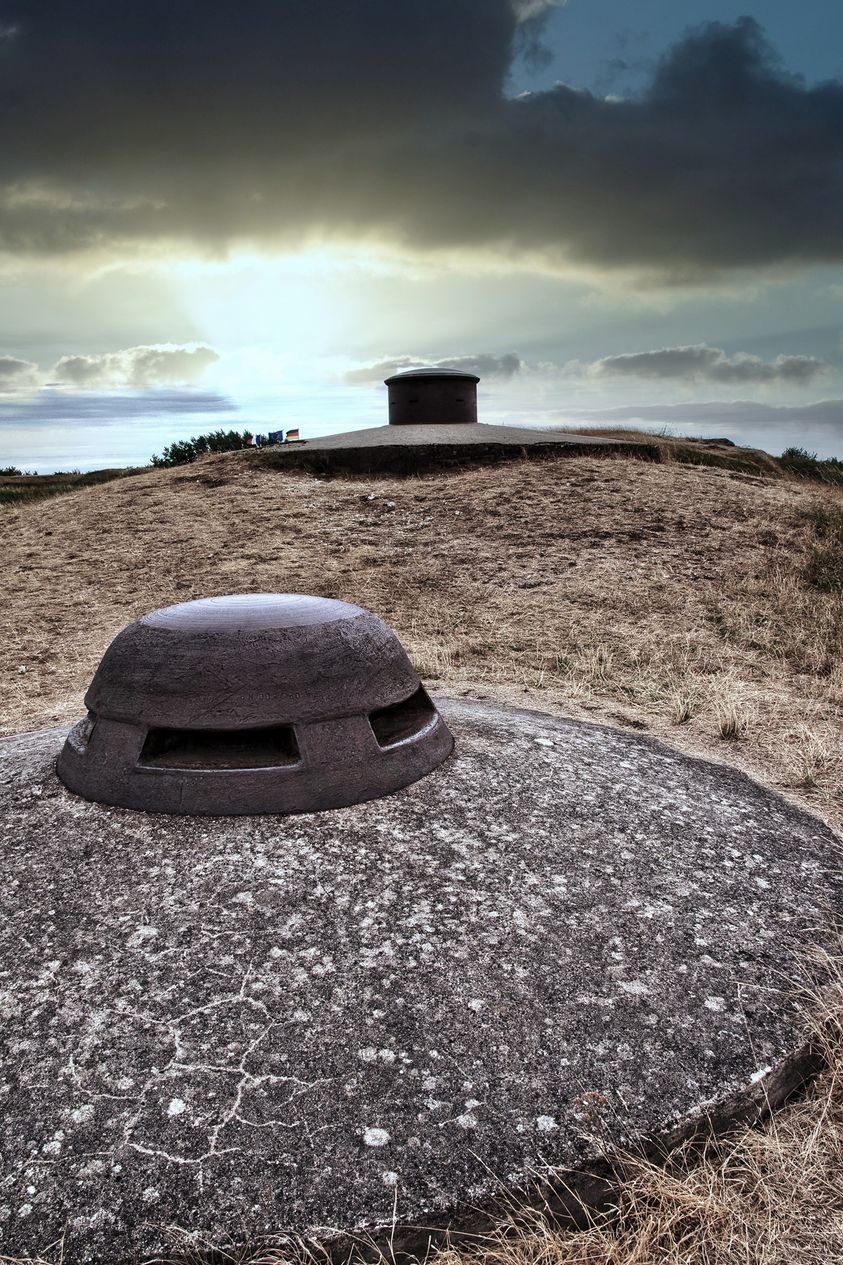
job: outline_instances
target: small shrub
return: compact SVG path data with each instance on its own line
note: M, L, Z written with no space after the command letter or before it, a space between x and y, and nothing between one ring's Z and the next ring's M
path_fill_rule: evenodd
M843 484L843 462L837 458L818 458L816 453L810 453L805 448L789 447L781 455L779 463L786 473L796 477L806 478L837 485Z
M192 437L188 440L176 441L163 449L162 455L153 454L149 464L157 468L174 466L189 463L206 454L239 450L248 446L252 438L250 431L220 430Z

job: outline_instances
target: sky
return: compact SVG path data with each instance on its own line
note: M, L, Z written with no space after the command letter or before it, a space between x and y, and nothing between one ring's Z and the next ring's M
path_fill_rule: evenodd
M792 445L843 459L843 7L838 0L634 0L177 0L0 0L0 464L44 472L145 463L168 443L209 429L299 429L303 439L386 422L385 377L397 368L429 364L462 365L480 374L480 421L534 426L637 425L676 434L723 436L775 452Z

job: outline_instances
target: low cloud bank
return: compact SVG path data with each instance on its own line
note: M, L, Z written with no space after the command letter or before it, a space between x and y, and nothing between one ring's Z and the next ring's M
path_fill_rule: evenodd
M207 392L192 388L159 388L131 393L111 392L104 394L82 392L65 392L45 387L29 397L0 397L0 426L7 425L27 433L43 426L54 426L66 423L95 426L110 426L124 419L152 418L169 414L180 415L236 413L239 406L231 399L217 392Z
M599 359L587 367L588 376L599 377L653 379L691 382L706 381L717 383L775 383L804 384L812 381L829 368L825 361L815 357L804 355L780 355L772 361L765 361L754 355L739 353L730 357L721 349L698 344L616 355Z
M22 391L36 389L40 384L42 376L38 366L34 362L9 356L0 356L0 393L11 391Z
M0 357L0 393L27 393L45 387L101 389L127 387L141 390L167 384L189 385L196 382L207 367L219 360L218 354L207 345L161 345L138 346L97 356L77 355L61 357L51 369L44 372L33 362L8 356Z
M664 431L669 435L698 437L728 437L738 444L760 448L775 455L790 447L804 448L822 457L843 458L843 399L828 399L801 405L774 405L745 400L687 402L680 404L628 405L602 409L555 410L545 413L543 421L567 427L602 426L611 425Z

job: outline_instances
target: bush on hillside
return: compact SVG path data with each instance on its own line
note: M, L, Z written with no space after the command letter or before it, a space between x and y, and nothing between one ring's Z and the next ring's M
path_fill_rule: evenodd
M837 458L819 459L816 454L799 447L790 447L785 449L780 458L780 464L786 472L799 477L813 479L834 484L843 484L843 461Z
M208 453L218 453L237 450L248 447L253 435L248 431L241 432L233 430L225 431L221 429L204 435L195 436L183 441L176 441L163 449L162 455L153 454L150 464L154 467L169 467L191 462Z

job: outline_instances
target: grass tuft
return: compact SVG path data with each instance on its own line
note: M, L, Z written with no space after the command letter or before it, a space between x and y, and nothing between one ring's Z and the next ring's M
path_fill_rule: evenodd
M750 717L740 706L730 702L717 705L715 716L717 731L720 737L726 740L740 740L746 738L750 727Z
M843 598L843 503L823 501L816 504L805 515L814 537L805 570L805 577L809 584L823 592L835 594Z
M792 786L812 791L822 781L825 774L834 764L833 747L807 724L803 724L794 734L787 736L791 750L790 773L787 782Z

